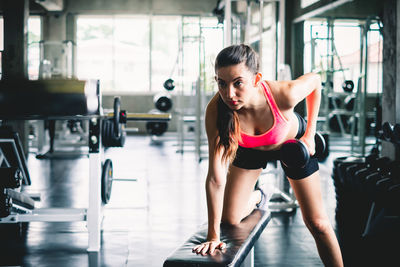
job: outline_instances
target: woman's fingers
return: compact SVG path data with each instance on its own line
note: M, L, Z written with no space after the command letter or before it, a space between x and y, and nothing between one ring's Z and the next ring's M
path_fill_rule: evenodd
M216 243L211 243L209 250L210 254L212 255L217 247L219 245Z
M193 252L199 254L206 255L207 253L212 254L215 252L215 249L224 249L226 246L227 245L223 242L218 243L216 242L207 242L196 246L192 249Z
M226 245L224 242L220 242L220 244L218 246L219 249L223 249L227 246Z
M202 255L206 255L208 251L210 244L211 243L206 243L202 249L201 252Z

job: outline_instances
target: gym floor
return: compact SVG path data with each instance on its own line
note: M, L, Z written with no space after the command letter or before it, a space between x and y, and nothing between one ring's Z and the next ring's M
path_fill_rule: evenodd
M105 154L105 158L111 158L114 166L114 177L124 179L137 179L137 181L114 181L110 204L105 206L102 239L102 247L100 253L90 253L86 252L88 237L85 222L71 223L58 223L0 224L0 266L162 266L164 260L174 249L185 241L207 218L204 184L207 170L207 159L198 164L194 152L176 153L175 141L155 144L146 136L129 136L124 148L109 149ZM32 184L24 191L41 194L41 201L36 204L38 208L58 207L86 208L88 201L88 175L89 165L88 158L70 159L39 160L31 153L28 160ZM323 266L319 258L313 238L303 223L300 210L289 213L274 213L271 221L255 246L255 266ZM320 165L321 183L325 205L332 223L335 227L335 193L331 176L332 159L338 155L331 154L327 161Z

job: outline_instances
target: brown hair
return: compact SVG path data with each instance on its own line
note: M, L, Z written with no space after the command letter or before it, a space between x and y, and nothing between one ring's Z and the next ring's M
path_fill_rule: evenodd
M217 125L218 133L215 151L218 151L223 148L222 161L227 161L232 162L236 155L236 151L238 147L238 143L241 139L240 130L239 118L236 111L231 110L223 101L221 97L219 96L217 104L217 108L218 112L217 117ZM217 55L215 63L215 73L219 68L239 64L245 62L245 64L252 73L257 74L259 70L259 63L258 56L254 50L248 45L241 44L239 45L233 45L225 48Z

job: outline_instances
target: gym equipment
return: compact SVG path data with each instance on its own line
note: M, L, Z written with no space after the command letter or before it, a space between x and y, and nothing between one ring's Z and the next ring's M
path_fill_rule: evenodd
M102 144L105 148L114 147L123 147L125 143L126 135L126 133L124 129L124 125L118 126L122 129L118 130L121 132L119 138L117 138L114 129L114 120L104 120L103 122L102 131L101 136L102 134Z
M354 87L354 82L351 80L345 80L342 85L342 88L344 91L349 93L353 91Z
M256 209L250 215L245 218L237 225L232 225L221 223L221 241L225 242L227 246L222 253L216 253L213 255L202 256L192 252L192 248L206 240L207 236L207 223L203 224L200 229L181 246L174 251L164 262L163 267L173 267L194 266L198 267L207 266L225 266L237 267L241 266L246 267L254 266L254 245L270 220L271 217L270 212Z
M5 168L0 168L0 188L17 188L21 186L22 174L19 168L13 167L3 167Z
M102 178L101 189L101 193L102 201L105 205L109 202L111 195L112 184L113 178L113 167L111 159L107 159L104 163L102 169L102 175L101 180Z
M344 99L344 105L345 109L349 111L353 111L353 110L355 106L355 100L356 100L355 96L349 95Z
M398 178L400 174L400 161L392 161L386 157L379 157L378 154L372 154L365 157L346 157L335 159L333 173L337 204L336 209L336 216L338 231L345 234L348 238L355 238L359 239L380 233L385 233L390 235L394 225L398 225L400 221L399 197L400 189L400 182Z
M382 126L382 135L384 139L384 140L389 141L393 140L393 125L388 122L384 122Z
M9 216L11 212L12 205L12 201L10 197L4 192L0 192L0 218L3 218Z
M397 142L395 143L400 144L400 123L399 125L398 123L394 125L393 130L393 138L394 142Z
M167 131L168 127L168 123L164 122L147 122L146 125L146 129L148 134L157 136L161 136L162 135Z
M31 181L28 170L27 166L26 161L21 159L19 155L23 155L23 150L21 142L18 142L19 138L18 133L12 131L11 127L4 127L4 126L0 128L0 166L14 169L19 171L22 178L22 183L25 185L30 185ZM0 176L2 180L4 176Z
M163 94L158 94L154 96L154 104L156 108L157 109L163 112L167 112L168 111L172 108L173 104L171 97L167 95Z
M171 120L171 114L126 113L120 109L120 99L114 99L114 113L103 114L99 81L91 80L87 81L67 80L49 80L31 81L25 80L21 81L11 80L0 80L0 120L37 120L41 119L52 120L87 120L89 124L88 146L89 150L89 176L88 209L65 208L49 209L34 209L34 201L29 195L9 188L4 189L11 201L0 201L0 213L5 214L10 210L7 203L12 203L11 213L6 217L1 219L0 223L13 223L39 221L44 222L61 222L86 221L88 232L88 251L99 251L101 243L102 202L101 195L103 146L101 140L102 136L105 131L104 125L108 124L109 128L107 133L109 137L121 137L124 131L123 125L127 120L144 121L167 121ZM2 167L18 167L23 177L22 181L25 185L30 185L29 173L26 167L26 161L18 134L13 132L0 130L0 162Z
M151 122L153 121L150 121L146 122L146 130L149 135L154 136L160 136L164 134L167 131L168 127L168 122L163 122L159 121L158 123L157 121ZM163 114L159 110L153 109L148 112L150 114Z
M331 113L328 118L328 120L329 128L334 132L341 132L341 129L339 121L340 119L342 123L344 130L348 128L348 120L349 116L344 114L337 114Z
M121 119L121 113L120 115L121 109L121 104L120 97L115 97L114 100L113 108L114 108L113 124L114 124L113 132L116 139L120 138L122 130L121 128L122 126Z
M166 90L171 91L175 88L174 80L170 78L166 80L163 85Z
M99 107L98 92L95 81L67 80L18 80L0 80L0 115L9 119L16 117L28 117L31 119L41 119L62 116L66 119L80 119L75 116L90 115L95 115Z
M329 99L329 109L333 109L340 108L342 104L342 101L339 97L335 96L331 96L327 99Z
M292 139L287 141L281 146L280 151L280 158L282 163L286 166L292 168L300 168L305 166L308 162L311 156L306 145L303 141L299 140ZM325 140L321 134L317 132L315 135L315 154L311 157L318 158L323 156L325 152L326 147Z

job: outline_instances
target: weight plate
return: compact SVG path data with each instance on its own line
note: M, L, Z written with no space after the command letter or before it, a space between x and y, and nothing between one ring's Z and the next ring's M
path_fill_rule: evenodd
M108 147L113 147L113 138L115 133L114 132L114 123L109 123L108 126Z
M155 107L159 110L165 112L171 109L173 104L172 101L172 100L169 96L165 95L164 95L156 98L155 103Z
M108 158L104 163L102 169L101 189L101 195L103 204L107 204L109 202L111 195L112 186L113 178L113 170L112 161Z
M121 104L120 97L115 97L114 100L114 115L113 119L114 129L114 133L117 138L121 135L121 127L119 127L120 123L120 118Z
M349 111L353 111L355 104L355 99L357 99L353 96L350 95L348 96L344 99L344 103L345 109Z
M166 90L171 91L175 88L174 81L174 80L170 78L166 80L163 85Z
M347 80L345 81L344 81L342 85L342 89L346 92L352 92L354 88L354 82L351 80Z
M310 157L307 147L302 141L294 140L288 140L281 146L280 153L280 158L282 163L286 166L292 168L300 168L304 166L308 161Z
M318 132L315 135L315 153L314 157L318 158L316 159L322 158L325 152L326 146L325 140L323 136Z
M102 131L101 129L102 135L102 143L104 147L107 147L107 135L106 137L107 131L107 125L108 121L107 120L103 120L102 123Z
M393 135L393 127L389 122L385 122L382 126L383 138L384 136L385 140L390 141L392 139Z

